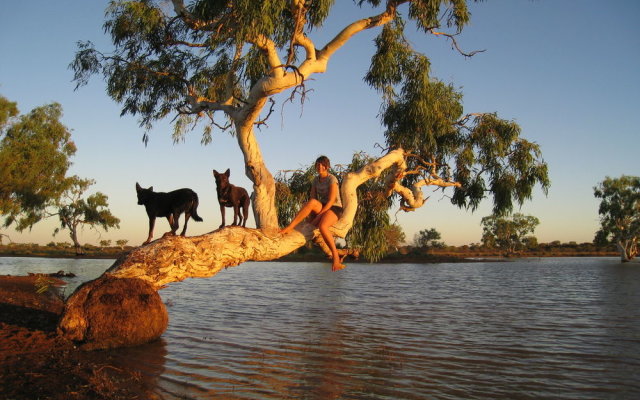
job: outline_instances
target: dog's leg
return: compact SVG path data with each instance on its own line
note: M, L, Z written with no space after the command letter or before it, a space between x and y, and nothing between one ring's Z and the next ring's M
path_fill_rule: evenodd
M172 227L171 225L172 230L172 234L175 235L179 227L179 219L180 213L174 213L172 216Z
M249 201L248 198L247 198L243 205L243 219L242 226L246 228L246 224L248 216Z
M218 227L221 228L225 226L225 207L224 205L220 205L220 209L222 221L221 225Z
M239 207L237 203L234 203L233 208L234 213L233 224L231 225L235 226L238 225L237 220L239 211Z
M144 245L148 244L151 240L153 236L153 233L155 222L156 217L155 216L153 217L149 217L149 231L147 240L145 242L144 241L142 245Z
M178 228L176 219L174 215L175 214L169 214L171 215L167 216L167 219L169 223L171 230L170 232L166 232L163 236L164 237L170 235L174 235Z
M186 235L187 225L189 219L191 215L192 214L188 211L185 212L185 217L183 229L180 235L184 237ZM177 219L176 220L177 222Z
M245 223L244 217L242 211L243 211L242 207L238 207L239 210L238 215L238 226L244 226L244 221Z

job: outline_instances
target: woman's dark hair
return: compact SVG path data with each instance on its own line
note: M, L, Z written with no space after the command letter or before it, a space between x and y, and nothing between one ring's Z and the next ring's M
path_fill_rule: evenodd
M315 164L320 164L324 166L328 169L330 169L330 162L329 158L323 155L323 156L318 157L315 162Z

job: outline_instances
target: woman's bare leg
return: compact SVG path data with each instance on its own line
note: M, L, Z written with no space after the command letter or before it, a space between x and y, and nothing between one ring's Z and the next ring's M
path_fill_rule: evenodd
M330 227L337 222L338 218L336 214L332 211L328 209L323 215L318 227L323 238L325 242L331 250L332 256L332 271L338 271L346 267L346 266L341 263L341 259L338 253L334 238L330 231Z
M289 225L285 228L280 231L282 234L286 234L290 232L301 222L308 216L312 213L318 213L322 208L322 203L315 199L310 199L300 210Z

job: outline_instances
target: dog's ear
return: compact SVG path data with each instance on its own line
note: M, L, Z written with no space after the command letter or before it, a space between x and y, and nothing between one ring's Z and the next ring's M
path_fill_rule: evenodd
M230 169L228 169L225 171L225 174L228 178L230 175Z
M153 191L153 186L152 186L148 188L149 191Z
M219 176L219 174L214 168L213 173L213 174L215 177Z
M140 185L138 185L140 184L136 182L136 191L138 192L142 189Z

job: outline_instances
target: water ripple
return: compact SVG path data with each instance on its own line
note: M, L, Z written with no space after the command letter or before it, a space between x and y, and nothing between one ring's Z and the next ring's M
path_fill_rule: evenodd
M244 265L207 280L193 280L171 286L160 294L170 305L171 322L164 338L168 346L158 390L171 397L200 399L219 398L255 399L304 398L378 399L541 398L627 398L639 395L638 372L640 368L640 329L638 317L640 271L621 269L609 259L552 259L515 262L436 265L352 265L341 274L331 274L325 264L259 263ZM635 288L629 288L629 280L636 282Z

